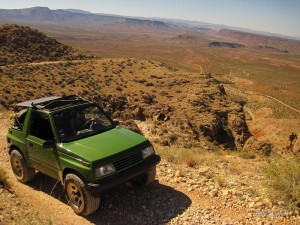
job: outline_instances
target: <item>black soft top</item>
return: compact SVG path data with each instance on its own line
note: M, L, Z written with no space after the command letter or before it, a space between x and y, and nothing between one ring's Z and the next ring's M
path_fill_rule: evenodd
M58 96L45 97L37 99L27 101L19 103L15 106L26 107L31 107L41 109L46 109L51 110L55 109L69 105L73 105L78 103L87 102L88 102L79 97L75 95L69 95L71 96L66 96L62 97Z
M31 107L35 105L42 104L46 104L44 103L50 102L57 99L58 99L62 98L58 96L52 96L50 97L45 97L37 99L27 101L16 104L17 106L26 107Z

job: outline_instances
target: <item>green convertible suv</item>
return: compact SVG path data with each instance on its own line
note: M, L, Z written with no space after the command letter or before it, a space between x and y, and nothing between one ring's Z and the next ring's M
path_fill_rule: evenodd
M156 173L156 166L160 161L160 157L156 155L152 145L145 137L126 129L119 127L96 103L84 100L76 96L58 97L54 96L27 101L17 104L22 110L16 114L13 126L9 128L7 136L8 149L12 169L17 179L24 184L34 178L36 170L61 181L66 193L67 201L76 213L85 216L91 214L99 208L101 192L125 182L130 181L135 185L147 185L154 180Z

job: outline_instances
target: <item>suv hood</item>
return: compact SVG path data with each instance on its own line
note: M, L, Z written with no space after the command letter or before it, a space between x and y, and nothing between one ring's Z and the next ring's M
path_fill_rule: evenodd
M64 143L60 145L61 151L67 154L84 160L90 162L96 161L118 153L147 141L146 138L138 134L127 129L117 127L111 130L92 136L88 137L68 143Z

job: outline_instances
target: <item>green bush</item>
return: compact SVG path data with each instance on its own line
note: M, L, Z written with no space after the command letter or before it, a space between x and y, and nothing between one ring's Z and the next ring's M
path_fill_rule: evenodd
M283 201L288 208L300 208L300 161L298 158L286 157L280 159L272 160L268 160L268 164L263 167L263 171L264 171L267 177L266 186L267 187L269 196L271 201L276 202Z

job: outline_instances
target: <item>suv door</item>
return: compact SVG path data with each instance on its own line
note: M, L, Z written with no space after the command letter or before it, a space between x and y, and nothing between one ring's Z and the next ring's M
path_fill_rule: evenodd
M27 144L26 142L28 153L29 158L32 164L35 169L50 176L55 178L59 178L58 175L59 167L57 154L56 149L52 148L43 148L43 144L47 141L51 140L54 141L54 136L52 131L51 124L49 119L49 115L39 112L32 110L31 121L28 137L27 135Z

